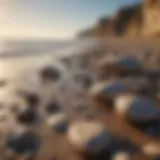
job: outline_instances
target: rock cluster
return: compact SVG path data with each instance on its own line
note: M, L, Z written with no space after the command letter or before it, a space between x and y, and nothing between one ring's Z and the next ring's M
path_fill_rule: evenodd
M144 67L143 62L139 61L137 57L122 56L114 55L104 57L103 59L97 59L96 55L92 55L88 65L84 68L79 66L76 69L75 58L69 62L69 66L62 63L61 59L58 65L53 63L42 66L26 77L22 77L14 84L8 85L0 90L0 131L3 141L2 146L6 149L5 156L8 150L15 154L22 156L30 155L32 157L45 154L49 157L55 157L49 153L63 153L67 149L73 152L71 153L80 154L87 158L98 160L107 158L112 160L132 160L135 154L143 154L147 156L159 156L159 143L151 146L149 142L147 145L141 145L136 141L141 141L133 134L141 132L153 138L160 138L160 118L159 120L160 111L158 102L159 92L159 77L157 73ZM102 80L99 76L100 71L105 76ZM143 142L146 138L142 136ZM139 148L133 145L139 145ZM155 70L159 73L159 69ZM45 148L42 147L45 143Z

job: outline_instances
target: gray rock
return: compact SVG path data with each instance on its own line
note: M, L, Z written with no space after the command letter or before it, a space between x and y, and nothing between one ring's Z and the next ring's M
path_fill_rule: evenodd
M53 131L60 132L65 132L67 129L69 123L67 115L64 113L58 113L56 114L55 114L48 118L46 124L47 122L47 125L51 128L55 130Z
M22 124L34 124L38 122L39 117L36 110L33 108L25 108L27 109L23 110L17 114L17 121Z
M67 138L71 144L75 147L76 150L81 151L87 153L94 154L98 153L102 151L108 147L111 140L111 136L109 132L107 130L101 123L92 121L77 121L70 125L67 135Z
M127 90L127 86L123 83L119 81L113 80L114 81L109 81L107 82L106 80L106 82L95 85L93 87L90 92L91 98L92 96L93 101L97 101L98 103L101 102L99 103L104 103L108 106L111 106L112 108L114 98L118 95L126 92Z
M23 130L20 131L14 130L14 132L12 132L7 136L6 143L6 147L10 149L14 152L20 154L24 154L29 153L34 155L38 150L40 146L40 139L36 134L26 130L21 129Z
M130 120L137 122L147 122L153 120L158 119L159 112L157 107L150 101L146 99L134 96L135 95L126 94L125 95L121 95L115 99L115 109L117 113L123 116L127 116Z

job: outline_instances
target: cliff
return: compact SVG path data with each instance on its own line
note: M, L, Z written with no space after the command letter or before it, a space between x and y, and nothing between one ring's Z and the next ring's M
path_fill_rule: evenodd
M108 16L99 19L95 26L86 33L88 34L83 34L83 37L88 36L104 37L109 36L145 36L160 35L160 0L145 0L144 3L131 6L127 6L119 9L115 14L113 17L106 17ZM82 32L85 33L85 31Z
M133 6L120 9L117 13L115 19L115 30L114 30L116 34L117 35L121 36L125 35L129 35L134 33L135 35L139 35L140 33L140 29L142 25L142 8L141 10L142 6L140 5L137 5Z
M144 25L143 30L143 34L148 36L155 35L160 35L160 0L146 0L144 4L143 11Z

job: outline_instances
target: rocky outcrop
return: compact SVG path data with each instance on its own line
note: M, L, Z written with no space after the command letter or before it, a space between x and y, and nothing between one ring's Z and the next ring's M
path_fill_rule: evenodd
M142 6L138 4L138 5L126 7L119 10L116 15L115 20L115 31L116 35L120 35L118 36L125 35L131 35L129 34L134 35L132 34L136 35L139 35L141 31L142 21L143 21L142 18L142 9L141 11Z
M88 31L90 32L86 32L87 34L83 30L83 37L86 36L106 37L107 36L145 36L160 35L160 1L158 0L145 0L141 5L141 3L131 6L127 6L119 9L114 16L110 17L104 17L99 20L93 28Z
M146 0L144 4L143 11L144 24L143 29L143 34L146 35L150 36L151 35L160 35L160 1L158 0Z

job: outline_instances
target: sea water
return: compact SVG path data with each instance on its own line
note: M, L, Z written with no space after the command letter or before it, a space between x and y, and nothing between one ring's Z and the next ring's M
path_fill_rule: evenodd
M32 40L6 41L5 42L1 41L0 46L0 80L7 79L13 79L22 74L25 74L26 71L30 69L34 68L39 65L44 64L57 58L74 55L77 54L82 54L82 52L86 51L94 46L95 48L96 41L87 39L88 40L84 40L64 41L34 41Z

